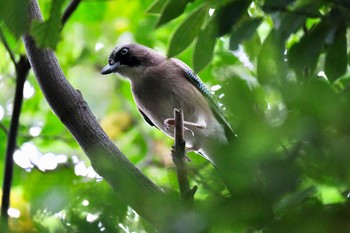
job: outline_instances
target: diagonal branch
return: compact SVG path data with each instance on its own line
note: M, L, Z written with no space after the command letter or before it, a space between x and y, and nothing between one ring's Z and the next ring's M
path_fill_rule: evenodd
M67 21L77 8L78 7L80 2L82 1L80 0L72 0L67 7L64 12L61 18L61 31L63 27Z
M0 31L0 38L3 44L10 56L11 60L14 63L15 67L17 63L14 55L11 49L10 48L9 44L8 44L6 39L1 29Z
M1 122L0 123L0 129L7 135L8 134L8 130L6 126Z
M95 117L79 91L75 90L66 79L55 55L53 51L49 49L42 49L37 47L34 40L29 34L24 34L23 39L30 63L42 91L51 108L71 133L89 158L93 167L112 187L117 194L141 216L150 222L155 228L160 228L164 227L165 220L178 212L178 207L177 202L169 197L157 186L145 176L134 166L110 140L97 122ZM29 5L29 18L31 21L35 19L42 21L42 17L37 0L32 0Z

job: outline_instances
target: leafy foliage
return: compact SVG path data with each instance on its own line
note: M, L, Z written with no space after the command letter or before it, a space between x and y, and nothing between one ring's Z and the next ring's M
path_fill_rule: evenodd
M207 14L207 6L203 5L189 15L187 18L177 29L172 37L172 39L169 48L168 57L172 57L176 55L180 52L187 48L192 41L193 41L197 34L200 30L203 22Z
M157 25L158 27L170 21L180 15L184 10L187 4L193 0L170 0L166 2L162 8L161 13L161 14L157 23Z
M61 25L60 20L60 13L63 2L64 1L56 0L51 3L53 4L52 5L50 11L50 16L47 20L43 22L35 21L32 25L32 27L31 32L40 47L48 47L54 49L56 49L57 44L59 41L59 34Z
M10 1L4 1L1 3L0 12L0 22L4 24L5 24L9 31L11 31L16 38L19 38L22 34L24 32L28 29L28 25L27 18L22 16L27 15L28 4L28 0L23 1L21 0Z
M225 106L225 112L238 137L238 141L226 148L217 149L222 156L223 172L218 171L202 158L190 152L189 173L191 184L200 186L195 198L195 208L176 219L170 219L165 225L177 232L348 232L349 226L350 145L349 95L350 75L349 69L350 57L349 41L350 9L348 0L315 1L303 0L245 0L150 1L83 1L60 32L60 19L64 1L39 2L47 18L44 22L31 24L31 31L39 45L55 49L62 67L73 86L80 90L101 123L120 149L151 179L168 192L177 195L176 175L169 156L172 141L143 122L133 102L128 82L114 78L99 78L99 70L105 63L110 51L116 44L131 40L153 47L170 56L177 56L194 68L205 82L215 87L217 99ZM57 231L80 232L112 231L119 232L153 232L154 230L120 200L109 187L93 170L78 146L47 105L32 73L26 83L27 93L22 112L17 155L13 194L11 207L20 211L20 216L11 218L13 232L50 232ZM22 44L11 37L18 38L27 28L24 17L27 6L24 2L16 1L0 9L0 19L11 49L17 56L24 52ZM6 136L4 131L9 125L14 84L14 69L10 59L5 59L0 65L0 129L0 153L4 155ZM235 188L234 196L230 198L220 176L228 177ZM0 46L1 57L9 57L6 49ZM12 6L19 10L14 12Z

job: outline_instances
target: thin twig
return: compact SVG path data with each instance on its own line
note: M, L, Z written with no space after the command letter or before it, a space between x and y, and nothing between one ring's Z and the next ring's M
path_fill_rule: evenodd
M181 197L185 202L192 203L194 199L194 196L197 190L197 186L194 186L191 190L189 183L187 173L186 159L185 150L184 129L183 122L183 114L182 110L174 109L175 129L174 135L175 141L172 152L172 159L176 167L177 175Z
M6 226L2 226L3 229L6 229L8 225L8 216L7 212L9 208L10 204L10 194L13 175L13 154L15 150L17 144L16 143L17 135L19 124L19 118L21 110L23 99L23 89L26 78L30 69L30 65L28 60L25 56L21 56L19 62L15 63L16 69L16 86L15 97L13 107L13 111L10 126L8 133L8 137L6 149L6 157L4 173L2 194L1 217L1 222Z
M19 118L21 110L23 99L23 90L25 81L27 76L30 69L30 65L28 60L25 55L21 55L20 59L17 63L15 56L10 47L1 29L0 32L0 37L1 41L9 54L11 60L15 66L16 72L16 84L15 97L12 114L10 126L8 130L5 125L1 123L0 128L6 133L7 137L5 164L3 182L2 191L1 218L1 225L4 224L1 228L6 229L8 225L8 216L7 211L9 207L10 203L10 197L11 187L13 175L13 154L16 148L18 148L17 143L17 138L19 123Z
M61 18L61 31L63 27L69 18L77 8L79 4L82 1L80 0L72 0L65 10Z
M0 38L4 46L9 54L12 61L15 66L16 66L17 63L16 62L15 56L14 55L8 44L6 39L1 29L0 32Z
M8 134L8 130L6 126L1 122L0 123L0 129L7 135Z

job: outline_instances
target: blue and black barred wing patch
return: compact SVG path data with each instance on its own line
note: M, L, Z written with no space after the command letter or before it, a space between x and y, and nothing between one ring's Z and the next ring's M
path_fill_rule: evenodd
M186 78L205 96L208 102L209 102L215 116L223 126L224 126L226 135L231 139L234 135L233 131L230 125L226 119L221 109L217 103L213 98L211 93L200 79L193 71L188 68L182 66L182 68L186 74Z
M204 84L199 78L199 77L190 70L185 68L183 68L184 72L186 73L186 77L199 91L207 97L211 97L211 93L210 92Z

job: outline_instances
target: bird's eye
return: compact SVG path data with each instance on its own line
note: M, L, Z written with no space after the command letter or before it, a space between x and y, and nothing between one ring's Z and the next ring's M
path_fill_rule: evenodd
M120 52L122 55L126 55L128 53L129 49L128 48L123 48Z

